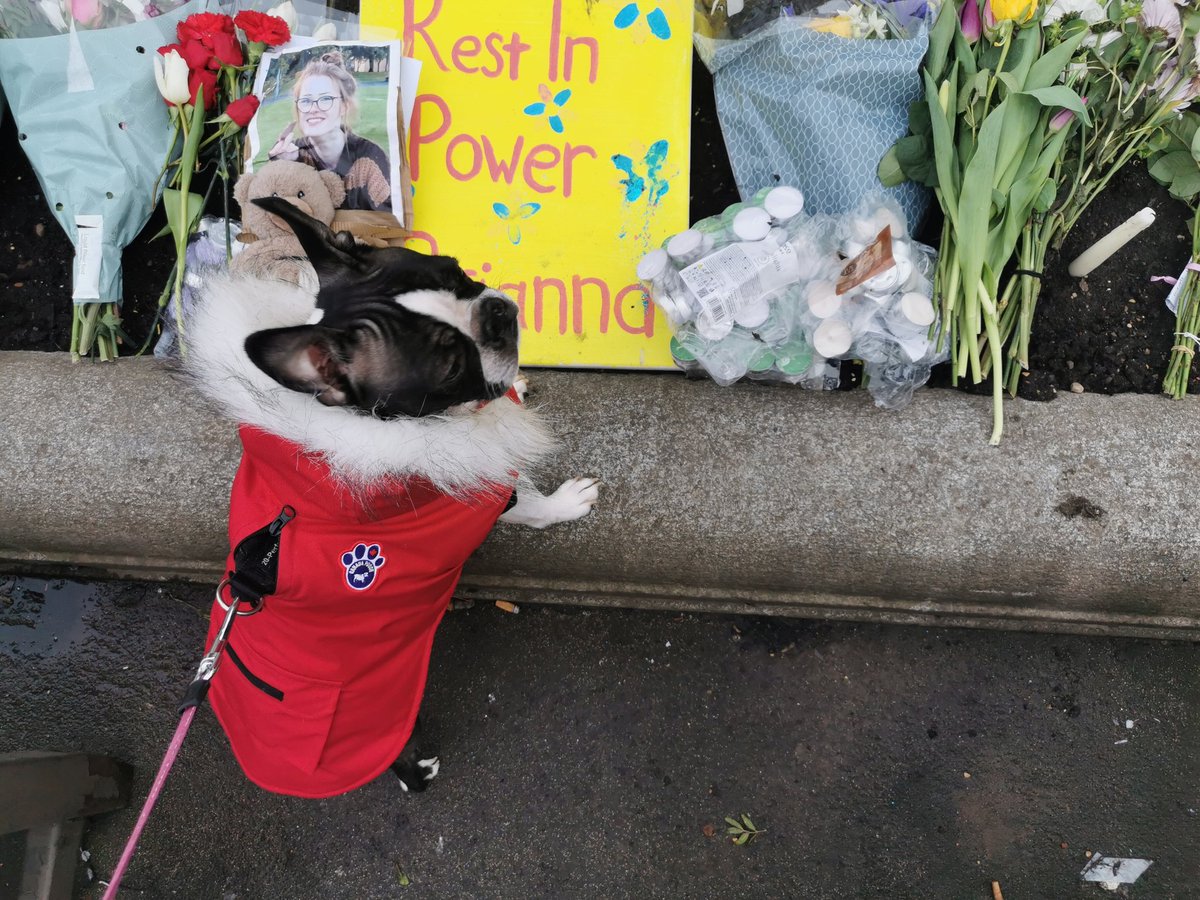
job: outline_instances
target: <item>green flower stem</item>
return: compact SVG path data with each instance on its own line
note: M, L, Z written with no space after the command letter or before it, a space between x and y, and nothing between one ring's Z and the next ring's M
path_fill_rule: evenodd
M1002 346L999 336L996 318L996 309L988 293L988 289L981 278L977 288L977 294L983 313L983 324L991 347L998 348ZM993 446L999 445L1003 432L1003 384L998 370L992 379L993 387L993 429L989 442ZM971 346L978 347L978 341L973 341Z
M1173 399L1179 400L1186 396L1195 354L1198 348L1194 340L1185 336L1185 332L1193 334L1200 334L1200 274L1186 269L1177 307L1175 344L1172 349L1168 370L1163 383L1163 391ZM1200 207L1193 217L1192 231L1193 235L1192 262L1200 262Z

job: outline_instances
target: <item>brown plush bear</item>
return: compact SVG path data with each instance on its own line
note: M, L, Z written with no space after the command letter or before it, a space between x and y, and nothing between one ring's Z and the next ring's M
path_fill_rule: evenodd
M248 244L231 262L231 270L270 280L280 280L296 284L315 295L319 288L316 274L299 242L287 224L249 201L258 198L277 196L286 199L302 211L328 225L333 223L336 209L346 197L342 178L332 171L320 171L299 162L276 160L268 163L252 173L244 173L237 181L234 194L242 209L242 239Z

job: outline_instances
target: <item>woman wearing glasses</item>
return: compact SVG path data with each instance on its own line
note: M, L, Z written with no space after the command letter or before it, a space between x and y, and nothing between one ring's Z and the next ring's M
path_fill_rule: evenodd
M269 158L299 161L320 170L334 171L343 178L347 196L341 208L350 209L391 211L391 189L388 158L382 147L350 130L358 110L356 99L358 83L345 66L341 52L331 50L308 64L297 79L293 91L293 121L269 152Z

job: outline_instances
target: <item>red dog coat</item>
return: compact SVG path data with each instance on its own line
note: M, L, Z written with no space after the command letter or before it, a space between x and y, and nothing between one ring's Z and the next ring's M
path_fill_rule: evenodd
M463 503L421 482L407 481L363 499L348 492L324 464L306 455L298 445L250 427L240 427L244 453L232 489L229 529L231 546L273 520L285 503L295 508L298 518L282 531L277 589L259 614L238 618L208 697L247 777L266 790L312 799L348 792L379 776L398 757L411 734L425 686L433 637L468 557L484 540L512 495L509 487ZM225 611L214 603L209 635L210 644Z

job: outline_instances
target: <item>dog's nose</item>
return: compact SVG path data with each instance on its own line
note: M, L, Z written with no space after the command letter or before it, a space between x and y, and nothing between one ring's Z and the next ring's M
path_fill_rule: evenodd
M515 303L501 296L490 295L480 300L480 329L482 341L486 344L506 344L516 336L518 308Z

